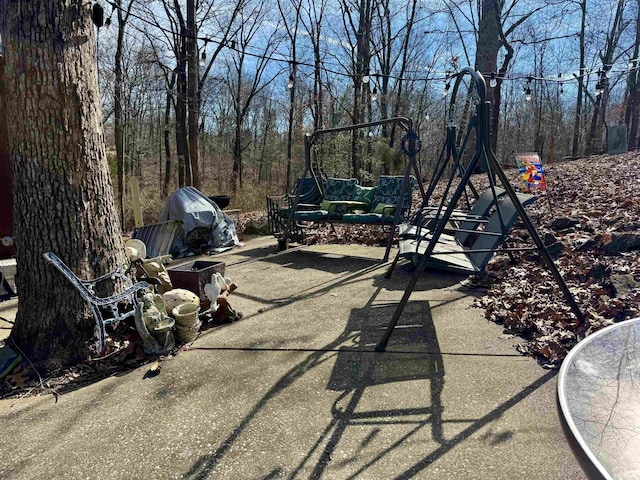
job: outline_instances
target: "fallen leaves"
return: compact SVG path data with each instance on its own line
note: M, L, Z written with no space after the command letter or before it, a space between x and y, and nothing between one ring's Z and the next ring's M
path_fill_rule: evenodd
M505 254L498 254L488 266L491 282L486 294L474 303L477 307L484 308L486 318L509 327L523 337L524 342L518 346L518 351L538 357L548 365L558 365L583 334L589 334L605 326L640 315L640 256L637 250L640 246L640 202L635 200L640 182L640 156L637 152L613 157L607 156L592 157L547 167L549 190L528 209L543 240L550 234L564 246L555 257L555 263L586 318L586 325L580 325L568 306L557 285L537 255L518 257L517 265L508 265ZM513 241L511 247L525 246L527 234L521 235L523 227L516 226L510 237ZM516 185L517 178L512 174L512 184Z

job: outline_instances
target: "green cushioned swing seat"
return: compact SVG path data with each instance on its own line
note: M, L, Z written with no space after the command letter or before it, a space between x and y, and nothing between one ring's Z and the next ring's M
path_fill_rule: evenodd
M394 219L394 215L387 215L383 217L381 214L375 213L364 213L360 214L346 214L342 216L342 221L346 223L378 224L385 223L393 223Z
M325 219L328 217L328 211L324 210L312 210L310 211L299 211L294 213L292 217L296 220L309 221L317 221Z

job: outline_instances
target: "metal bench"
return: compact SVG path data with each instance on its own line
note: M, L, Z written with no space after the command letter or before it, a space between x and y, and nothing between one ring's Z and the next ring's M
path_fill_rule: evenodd
M112 272L92 280L80 280L53 252L47 252L43 254L45 260L57 268L76 289L81 296L89 305L96 323L98 338L98 352L103 351L105 344L105 325L123 320L133 316L138 300L135 294L149 287L148 283L144 281L133 284L130 278L125 274L122 266ZM115 281L122 281L127 286L125 290L118 294L101 298L96 295L95 289L97 284L106 280ZM130 303L131 308L123 313L119 311L118 306L124 302Z

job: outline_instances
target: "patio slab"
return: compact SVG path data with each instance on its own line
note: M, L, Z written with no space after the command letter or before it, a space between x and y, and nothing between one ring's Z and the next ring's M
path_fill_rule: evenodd
M481 310L470 307L475 297L458 284L464 277L433 272L423 275L384 354L372 351L403 292L410 275L398 267L391 279L383 279L387 265L380 264L384 249L358 246L316 246L279 254L273 238L248 239L243 247L214 257L226 261L226 272L239 286L230 303L245 315L241 321L203 332L189 349L162 363L160 375L145 379L146 366L62 395L55 403L53 396L0 400L1 448L6 453L0 461L0 478L193 479L349 479L514 479L585 478L564 438L555 408L555 372L542 369L534 360L518 355L513 346L517 339L504 338L501 327L486 321Z

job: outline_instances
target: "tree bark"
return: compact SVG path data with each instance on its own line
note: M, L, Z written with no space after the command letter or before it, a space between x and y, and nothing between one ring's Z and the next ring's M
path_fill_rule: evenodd
M488 79L490 74L498 71L497 64L498 53L503 43L507 43L505 37L501 36L502 28L500 17L500 13L503 5L503 1L497 0L482 0L482 12L479 23L476 62L477 69ZM499 82L495 87L490 87L487 82L487 99L492 103L491 118L491 146L495 153L498 139L497 137L500 109L501 84Z
M176 45L176 104L175 108L176 120L176 145L178 164L178 186L192 185L192 180L190 168L187 117L188 113L187 98L188 94L187 81L187 40L188 33L182 12L178 0L174 0L174 9L178 20L179 36Z
M199 61L197 41L196 39L198 32L195 19L196 4L195 0L186 0L187 16L187 28L186 47L188 68L187 87L188 125L189 151L189 163L192 185L199 190L201 186L199 171L199 103Z
M578 78L578 82L576 106L572 144L572 158L576 158L578 155L578 150L580 135L582 116L583 90L584 86L585 60L585 44L586 22L586 16L587 0L582 0L580 4L581 12L581 28L579 36L580 60L580 68Z
M627 79L628 91L625 115L625 122L628 132L628 146L630 150L635 149L638 145L638 123L640 119L640 84L638 76L638 71L637 67L638 63L637 59L640 52L640 0L636 2L638 9L636 19L636 25L635 38L632 57L634 60L632 64L635 68L629 72Z
M8 127L8 119L5 98L7 94L4 79L4 58L0 53L0 204L2 208L0 211L0 239L6 236L13 237L13 182L12 163L10 155L9 142L7 129ZM3 246L0 242L0 258L10 258L15 252L13 247Z
M6 62L6 83L11 95L7 97L8 112L15 112L8 125L15 180L15 227L18 270L16 280L19 297L19 309L10 339L35 363L54 358L65 365L86 358L95 333L94 322L78 292L56 269L44 263L42 253L53 250L80 278L96 277L124 262L124 250L105 153L97 75L94 27L91 21L91 4L78 0L36 0L28 2L0 2L0 30Z
M171 76L171 78L167 90L164 117L164 126L163 137L165 157L165 172L162 195L165 199L168 195L171 178L171 173L172 163L171 156L170 133L171 111L173 90L175 83L175 71Z

